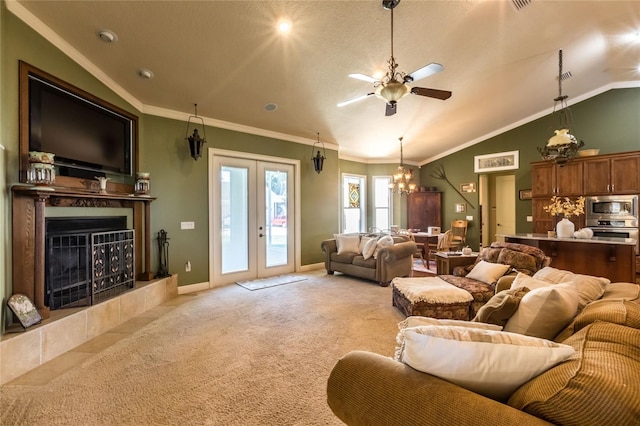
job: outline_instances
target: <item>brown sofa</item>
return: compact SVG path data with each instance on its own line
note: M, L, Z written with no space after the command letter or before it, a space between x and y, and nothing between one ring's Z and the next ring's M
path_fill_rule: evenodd
M539 424L588 425L640 425L640 304L638 284L617 283L609 285L601 298L588 304L554 340L572 346L579 355L559 364L522 385L504 402L485 397L434 376L413 369L405 364L377 354L361 351L351 352L337 362L328 380L327 390L329 406L341 420L350 425L535 425Z
M352 253L338 254L337 246L335 238L322 241L321 248L325 255L325 267L328 274L333 274L337 272L377 282L382 286L388 286L391 280L396 277L405 277L411 275L412 265L412 256L417 250L416 243L405 236L393 236L394 244L388 247L384 247L379 250L376 258L371 257L365 260L362 254Z

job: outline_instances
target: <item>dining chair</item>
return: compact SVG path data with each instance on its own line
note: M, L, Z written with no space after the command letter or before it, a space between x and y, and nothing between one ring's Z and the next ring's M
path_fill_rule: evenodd
M458 219L458 220L451 220L452 241L451 246L457 250L461 250L464 246L466 242L466 236L468 224L467 220Z

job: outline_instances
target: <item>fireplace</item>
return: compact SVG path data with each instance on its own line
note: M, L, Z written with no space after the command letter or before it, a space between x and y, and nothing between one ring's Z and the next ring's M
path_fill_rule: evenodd
M81 217L47 218L45 222L45 274L44 297L45 303L51 310L74 307L92 305L116 296L134 287L135 283L134 266L134 231L126 229L127 219L124 215L110 217Z

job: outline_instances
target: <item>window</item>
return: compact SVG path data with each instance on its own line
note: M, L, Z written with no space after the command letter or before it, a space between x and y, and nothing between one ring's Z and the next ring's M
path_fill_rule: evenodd
M391 176L373 176L373 186L374 190L373 194L374 216L373 220L374 222L372 226L381 230L386 230L391 228L392 208L392 204L391 191L389 190L389 186L392 182Z
M366 232L366 212L365 208L366 202L365 198L366 190L366 178L362 176L351 175L343 174L342 181L342 190L343 194L342 198L343 220L342 228L344 233Z

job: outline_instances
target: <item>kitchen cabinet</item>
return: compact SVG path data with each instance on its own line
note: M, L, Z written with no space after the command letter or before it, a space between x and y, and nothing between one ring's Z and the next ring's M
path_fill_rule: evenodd
M636 154L629 155L603 156L584 160L584 173L583 177L584 193L586 195L625 194L635 194L640 193L640 156Z
M408 195L407 202L407 229L417 229L426 232L430 226L434 226L441 227L441 192L431 191L426 192L415 192Z
M562 166L549 162L532 164L532 197L542 196L550 198L552 196L578 196L583 195L583 163L580 161L572 161Z

